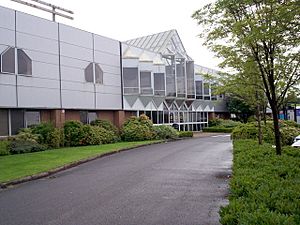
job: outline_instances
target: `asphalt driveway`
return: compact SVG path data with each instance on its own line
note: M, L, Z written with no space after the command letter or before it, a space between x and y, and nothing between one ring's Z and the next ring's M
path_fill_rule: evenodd
M223 135L190 139L162 144L147 146L102 158L59 173L51 177L27 183L8 189L0 191L0 225L100 225L104 224L137 225L151 224L155 225L198 224L218 224L218 211L220 205L226 203L226 198L228 181L227 177L230 173L230 169L232 162L232 146L229 136Z

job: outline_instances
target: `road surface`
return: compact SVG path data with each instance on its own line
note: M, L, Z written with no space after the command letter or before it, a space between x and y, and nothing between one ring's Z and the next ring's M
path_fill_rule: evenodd
M232 145L229 137L225 135L197 138L147 146L101 158L59 173L54 176L30 182L11 188L0 191L0 225L118 225L146 225L150 224L157 225L181 225L186 224L197 225L219 224L218 210L220 205L226 203L226 195L228 191L228 181L227 177L230 173L230 169L232 161Z

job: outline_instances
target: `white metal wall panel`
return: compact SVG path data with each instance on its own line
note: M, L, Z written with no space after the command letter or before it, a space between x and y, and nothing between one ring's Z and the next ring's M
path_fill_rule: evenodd
M19 107L24 108L36 108L34 107L41 108L58 108L60 107L59 96L60 98L59 92L57 89L53 89L37 87L23 86L18 86L18 97Z
M69 90L62 90L63 99L62 100L63 108L83 109L94 109L94 93L88 92L82 92L74 90L75 91Z
M61 43L61 55L63 56L72 58L80 60L92 62L93 60L93 53L92 49L89 49L78 46L73 45L66 43Z
M122 109L121 101L120 99L120 95L105 94L97 93L96 101L96 105L97 109L114 109L118 110Z
M94 36L95 50L98 51L106 52L112 54L120 56L120 54L119 41L108 38L98 35L95 34Z
M0 27L0 44L5 45L11 46L15 46L15 32L12 30L10 30L3 28Z
M39 36L43 38L52 39L56 41L57 41L58 37L58 24L54 22L44 19L37 17L32 16L21 12L17 12L16 15L17 20L16 27L18 32L24 33L36 36Z
M11 30L15 30L15 10L7 9L9 8L0 7L0 27L3 28L9 29Z
M1 74L0 72L0 106L9 107L15 107L17 106L16 99L16 76L12 74Z
M59 24L60 40L62 43L66 43L81 47L87 48L89 49L93 49L93 47L92 34L88 32L69 26L61 24Z

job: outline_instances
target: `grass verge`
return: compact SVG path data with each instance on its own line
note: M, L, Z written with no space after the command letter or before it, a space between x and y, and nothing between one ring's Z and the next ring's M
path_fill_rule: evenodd
M280 224L293 225L300 224L300 150L290 147L285 147L281 156L277 156L274 149L270 144L258 145L256 140L238 140L234 142L234 153L233 176L230 182L230 186L229 205L220 209L221 218L220 222L224 225L234 225L241 224L248 225L252 224L259 225L271 225Z
M0 158L0 183L3 183L24 177L48 171L70 163L89 158L120 150L158 142L160 141L141 141L139 142L121 142L110 144L91 146L74 147L57 149L49 150L41 152L29 153L25 154L2 156Z

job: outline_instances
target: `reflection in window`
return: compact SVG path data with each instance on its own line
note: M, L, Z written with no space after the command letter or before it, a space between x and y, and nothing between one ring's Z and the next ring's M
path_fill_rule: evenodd
M40 112L38 111L26 111L25 114L25 127L30 127L34 125L36 125L40 123Z
M0 109L0 136L8 136L9 134L9 125L8 114L8 110L4 109Z
M197 81L195 82L196 84L196 98L199 99L203 99L203 86L202 81Z
M151 85L151 72L147 72L143 71L144 72L140 72L140 82L141 90L141 94L153 94L153 91Z
M15 49L11 47L6 50L6 51L1 54L1 61L0 66L1 64L1 70L2 72L11 73L15 73Z
M138 68L123 68L123 72L124 88L124 93L133 93L138 94L139 90L138 83Z
M88 116L87 114L88 118L88 122L89 124L97 119L97 113L95 112L88 112Z
M103 84L103 71L99 65L100 64L95 64L95 82L101 84Z
M93 76L93 63L89 63L89 64L85 69L84 74L85 72L85 78L86 82L92 82L92 84L94 79Z
M16 135L18 133L19 129L24 128L24 111L22 110L14 109L10 111L11 113L11 135Z
M84 123L82 124L87 124L88 122L88 112L86 111L81 111L79 112L80 116L80 122Z
M154 93L155 95L164 96L165 94L165 84L164 73L154 73Z
M32 61L29 57L22 49L18 49L17 51L18 65L18 74L31 75L32 75Z

